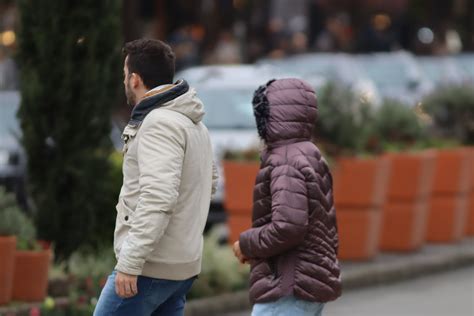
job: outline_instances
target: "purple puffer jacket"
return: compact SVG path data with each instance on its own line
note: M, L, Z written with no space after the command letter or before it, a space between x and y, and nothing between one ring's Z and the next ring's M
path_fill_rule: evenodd
M260 87L254 97L254 110L260 135L266 143L266 149L262 154L261 170L258 174L254 191L253 228L240 234L240 247L244 256L251 259L250 300L254 303L275 301L282 297L292 295L300 299L322 303L334 300L341 295L341 280L339 263L337 257L338 239L335 208L333 202L332 178L327 164L318 149L310 140L313 126L317 117L317 105L315 93L307 83L297 79L283 79L269 82L266 87Z

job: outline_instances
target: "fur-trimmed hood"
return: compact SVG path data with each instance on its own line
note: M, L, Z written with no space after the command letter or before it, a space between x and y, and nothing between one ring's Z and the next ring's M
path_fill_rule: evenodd
M268 81L266 85L261 86L255 91L253 101L254 114L256 119L257 126L260 137L270 146L295 142L304 141L311 139L312 130L317 118L317 102L315 93L311 86L302 80L293 78Z

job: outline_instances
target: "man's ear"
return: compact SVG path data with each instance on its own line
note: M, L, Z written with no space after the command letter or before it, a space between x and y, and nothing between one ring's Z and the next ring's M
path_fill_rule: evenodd
M132 73L130 76L130 83L131 87L135 89L139 88L139 86L143 84L141 77L137 74L136 73Z

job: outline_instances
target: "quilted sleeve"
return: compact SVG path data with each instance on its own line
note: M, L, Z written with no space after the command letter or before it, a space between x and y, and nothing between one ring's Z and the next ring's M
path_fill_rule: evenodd
M251 229L244 232L240 235L240 246L243 254L248 258L266 258L278 255L302 243L306 234L308 226L308 195L304 175L297 169L289 165L283 165L274 168L271 172L270 179L270 187L272 203L272 209L271 222L263 226Z

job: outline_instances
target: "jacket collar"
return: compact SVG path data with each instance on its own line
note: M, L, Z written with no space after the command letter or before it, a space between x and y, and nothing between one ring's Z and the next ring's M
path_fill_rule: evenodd
M173 85L169 85L161 87L158 87L149 91L141 101L133 108L130 121L129 120L128 126L135 127L139 126L149 112L156 108L160 107L164 104L186 93L189 89L188 83L184 80L179 80Z

